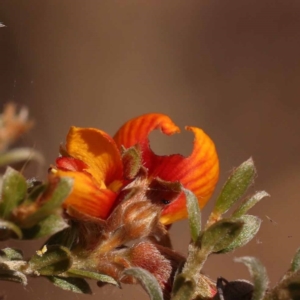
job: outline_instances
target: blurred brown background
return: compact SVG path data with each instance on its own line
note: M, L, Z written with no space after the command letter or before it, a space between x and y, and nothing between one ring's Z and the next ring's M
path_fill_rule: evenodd
M300 177L299 102L300 84L300 2L296 0L271 0L133 1L24 0L0 0L0 20L8 27L0 29L0 102L2 107L5 102L11 100L29 107L37 125L25 139L27 143L44 152L48 163L52 163L58 152L58 144L63 141L70 125L97 127L113 134L123 122L130 118L146 112L162 112L168 114L180 126L191 125L203 128L214 139L219 153L221 165L221 175L218 191L232 169L250 156L254 157L259 173L254 190L266 189L273 196L262 201L252 212L260 216L264 221L257 237L246 247L231 254L212 257L204 270L214 278L221 275L231 280L241 277L248 278L246 267L233 262L233 258L245 255L257 256L267 267L273 285L288 267L291 257L300 245L299 220ZM51 299L55 297L67 299L91 299L91 296L76 295L56 289L42 279L36 279L24 288L13 283L1 284L1 293L7 294L7 299ZM187 155L191 150L192 135L184 133L170 138L152 134L153 148L159 153L169 153L180 152ZM96 299L148 299L141 287L124 287L123 291L110 287L101 289L93 286ZM171 230L176 249L185 254L189 240L187 222L177 223ZM212 203L205 208L204 219L212 207ZM37 248L34 244L28 251L28 255ZM266 216L275 221L271 223Z

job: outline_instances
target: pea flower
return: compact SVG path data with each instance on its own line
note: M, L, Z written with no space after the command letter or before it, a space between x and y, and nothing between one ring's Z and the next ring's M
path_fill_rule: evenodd
M150 148L148 136L152 130L159 129L168 136L181 131L167 115L153 113L144 115L130 120L121 127L113 138L99 129L71 127L66 140L65 149L56 161L56 167L51 169L51 173L55 176L62 177L66 176L74 178L73 190L64 203L64 208L73 208L89 216L106 220L115 207L122 189L131 182L126 178L122 156L122 150L135 146L140 150L142 167L147 171L147 179L149 183L154 179L170 182L179 182L187 189L191 190L197 196L201 209L206 204L213 192L219 176L219 165L217 153L213 142L201 129L194 127L185 127L194 133L194 145L191 155L187 157L177 154L166 156L156 155ZM186 200L183 191L171 202L166 201L162 209L160 220L163 224L169 224L187 217Z

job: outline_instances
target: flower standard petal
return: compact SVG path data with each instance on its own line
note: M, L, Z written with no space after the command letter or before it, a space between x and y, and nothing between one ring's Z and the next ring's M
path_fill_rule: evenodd
M157 155L150 149L148 137L149 133L155 129L161 129L162 132L168 135L179 132L178 128L171 120L168 116L160 114L149 114L133 119L124 124L117 133L114 138L119 147L123 146L127 148L139 143L141 147L143 164L148 170L148 175L153 178L158 177L166 181L180 181L183 186L196 194L201 208L205 205L212 193L218 180L219 172L219 165L218 158L214 144L210 138L201 129L194 127L186 127L186 129L193 132L195 136L194 141L194 147L191 155L188 158L178 154L167 156L161 156ZM173 222L187 217L186 204L185 198L182 193L176 200L163 209L161 221L165 224L169 224Z
M69 155L76 159L78 159L87 165L86 171L95 179L96 183L100 186L104 183L108 185L116 180L121 180L123 172L120 153L113 139L103 131L92 128L85 128L71 127L71 128L67 136L66 149Z
M162 179L170 181L176 180L181 182L184 187L192 191L198 199L199 205L202 209L203 208L211 196L215 188L219 175L219 163L214 144L210 138L201 129L194 127L186 127L186 129L191 131L195 134L194 143L194 147L192 153L189 157L184 157L179 155L175 155L162 157L157 157L154 166L159 166L160 172L153 167L153 172L159 175ZM166 206L162 213L161 221L166 225L187 217L186 202L185 197L182 193L177 200Z
M149 143L148 136L150 132L156 129L160 129L164 134L169 135L180 132L180 130L172 121L169 117L163 114L153 113L149 113L135 118L130 120L123 125L114 136L114 139L119 148L122 146L128 148L137 144L141 145L142 151L147 151L149 147Z

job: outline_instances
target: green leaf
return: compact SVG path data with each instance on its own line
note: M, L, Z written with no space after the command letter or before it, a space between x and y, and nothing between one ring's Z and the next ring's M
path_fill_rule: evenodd
M9 268L6 264L2 263L0 263L0 280L16 282L16 283L20 283L24 285L27 285L27 277L22 273L21 272L9 269Z
M2 190L1 194L0 207L0 217L5 218L9 217L13 209L21 203L24 199L26 195L27 190L27 186L26 181L22 174L12 168L8 167L3 177Z
M261 219L255 216L249 215L244 215L237 219L233 218L232 217L233 222L235 220L239 220L243 222L244 224L240 233L233 241L230 245L219 252L217 253L223 253L230 252L247 244L257 233L260 227L261 223Z
M232 217L239 217L243 215L261 200L262 198L271 196L266 192L264 191L259 191L261 192L256 192L254 195L249 198L248 198L233 212Z
M197 240L197 244L208 253L215 252L219 252L226 248L233 243L234 240L238 237L241 232L243 228L244 223L240 220L223 219L217 222L212 225L200 236L198 242Z
M256 170L252 158L250 158L239 166L240 167L236 168L225 184L221 192L221 193L217 199L213 212L214 215L221 215L227 212L244 194L248 188L253 182L256 174Z
M151 300L163 300L163 294L159 284L156 279L151 273L144 269L136 267L137 268L129 268L124 271L123 272L124 275L129 275L134 277L137 278L144 288L150 297Z
M298 248L295 254L291 263L290 271L295 272L299 271L300 269L300 248Z
M36 271L41 275L57 275L62 273L68 270L72 265L72 259L70 251L65 247L57 245L53 245L48 247L46 246L45 250L43 249L36 254L30 259L29 263L31 268Z
M59 232L68 227L68 225L60 215L57 215L53 214L48 217L37 224L31 228L27 229L24 229L23 232L24 239L35 239L55 234Z
M67 275L73 276L85 278L92 279L106 283L112 284L118 286L119 286L119 283L113 278L107 275L89 271L76 269L69 269L67 273L69 274Z
M63 202L71 192L73 184L73 179L65 177L60 179L60 181L56 184L50 183L49 187L50 191L50 198L43 201L46 202L34 213L28 216L22 223L22 227L30 228L54 213L58 209L60 208ZM47 188L45 192L47 195ZM47 197L48 195L44 196Z
M45 161L43 155L38 151L32 148L29 148L24 147L20 148L16 148L4 153L1 153L0 158L0 167L17 163L24 161L36 161L41 165L43 165Z
M172 296L172 300L179 300L192 299L192 297L196 287L196 284L194 280L193 279L189 279L184 275L186 274L179 274L176 278L173 285Z
M27 180L28 193L29 193L27 197L23 203L24 205L29 204L36 201L40 196L46 190L47 186L47 184L39 184L39 182L35 182L33 178L30 182L30 179L29 181Z
M22 232L20 228L13 223L3 220L0 219L0 241L2 240L6 240L10 238L16 238L21 239L22 237Z
M57 233L52 236L47 240L46 245L60 245L70 249L72 248L78 236L78 233L77 228L74 223L73 225Z
M240 262L245 264L247 266L253 281L254 288L253 295L251 299L252 300L261 300L265 297L266 291L268 287L268 283L269 283L265 267L263 266L259 260L253 257L242 257L240 258L235 259L236 262Z
M76 293L89 294L93 294L89 285L84 279L80 278L65 278L54 276L50 276L48 277L47 277L54 285L64 290L71 291Z
M5 248L0 250L0 257L1 257L6 260L21 260L23 259L23 255L22 251L17 249L11 248Z
M199 236L201 229L201 215L197 197L190 190L183 188L182 189L185 194L186 198L186 202L188 214L189 224L191 236L194 243L196 242Z

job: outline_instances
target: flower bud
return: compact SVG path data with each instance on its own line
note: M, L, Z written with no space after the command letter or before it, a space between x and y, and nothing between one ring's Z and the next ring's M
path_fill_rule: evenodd
M171 262L164 257L156 247L154 244L146 241L137 244L133 246L130 250L129 256L131 261L132 265L140 267L147 270L154 275L159 283L164 290L169 280L172 273L172 269Z

